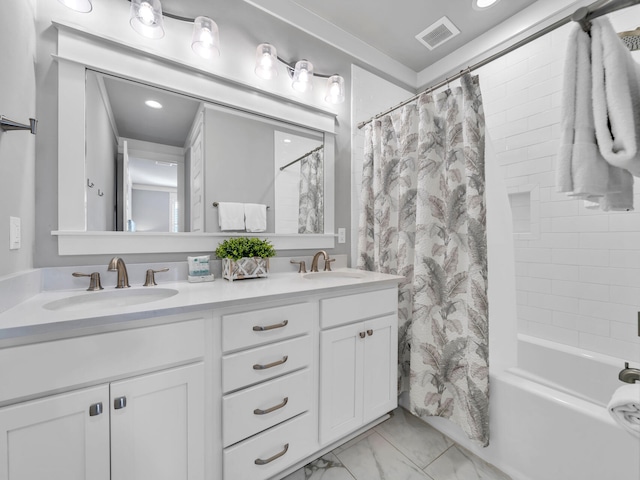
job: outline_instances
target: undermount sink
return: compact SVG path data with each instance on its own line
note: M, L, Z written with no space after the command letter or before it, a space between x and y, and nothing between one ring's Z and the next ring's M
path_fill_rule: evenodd
M75 295L50 302L43 305L44 309L56 311L76 311L120 307L136 305L148 303L171 297L177 294L179 290L164 288L147 288L143 289L127 289L107 290L96 292L89 292Z
M321 271L317 272L312 272L301 275L306 279L311 280L336 279L361 279L365 277L365 275L363 272L351 271Z

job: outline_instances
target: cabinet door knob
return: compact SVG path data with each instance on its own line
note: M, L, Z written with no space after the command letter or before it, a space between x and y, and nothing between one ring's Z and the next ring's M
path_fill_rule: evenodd
M114 400L114 409L118 410L126 407L127 403L126 397L124 396L120 397L119 397Z
M365 338L366 334L365 332L359 332L360 339L361 338Z
M368 329L366 332L368 336L372 336L373 335L373 331L372 329Z
M254 370L262 370L271 368L280 365L284 364L288 360L288 356L284 356L282 359L268 364L263 365L259 364L254 364L253 367Z
M100 402L90 405L89 411L89 415L91 416L95 416L99 415L103 413L103 406L102 402Z
M285 444L283 449L282 451L271 457L265 460L261 459L260 458L256 459L254 463L257 465L265 465L281 457L287 453L289 446L289 444Z
M278 324L271 325L267 326L255 326L253 327L253 331L266 331L284 327L288 324L288 320L284 320L284 321Z
M265 410L259 409L254 409L254 414L257 415L265 415L282 408L287 405L288 401L288 397L285 397L281 403Z

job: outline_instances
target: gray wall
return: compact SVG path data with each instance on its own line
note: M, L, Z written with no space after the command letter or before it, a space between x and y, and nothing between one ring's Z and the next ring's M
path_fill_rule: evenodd
M170 192L137 189L132 189L132 217L136 224L136 231L145 232L168 232L170 226L169 222L170 218L169 212L170 206Z
M105 102L99 90L96 76L92 74L87 77L86 105L85 109L86 121L86 169L87 179L94 184L92 188L87 187L87 230L92 231L114 231L116 198L116 186L115 182L116 162L118 151L118 142L111 125Z
M34 264L35 192L35 153L36 137L25 131L4 132L0 131L0 276L7 275L32 268ZM0 114L21 123L28 123L30 117L36 117L36 81L35 70L36 34L34 22L35 12L35 0L1 0L0 5ZM21 218L21 248L17 250L9 250L9 216Z
M50 24L53 17L67 16L66 20L82 26L84 22L95 22L97 17L90 17L70 12L58 2L48 0L38 0L38 18L37 25L38 45L37 81L38 93L38 112L43 123L37 144L38 166L36 174L37 197L36 220L36 249L34 264L38 267L62 265L84 265L108 262L110 256L59 256L57 252L57 238L50 233L57 228L57 66L50 56L56 52L56 29ZM221 31L222 53L215 68L246 63L246 69L252 72L253 55L258 44L267 41L277 45L280 57L295 60L306 57L313 61L316 71L326 73L339 72L344 78L347 86L351 85L350 68L353 59L344 53L242 1L234 0L220 0L197 13L208 14L217 21ZM337 131L335 176L336 182L335 211L336 227L350 227L350 176L351 128L350 109L351 95L347 88L346 101L337 109ZM181 254L147 255L134 255L126 256L127 261L132 262L183 260L187 253ZM337 244L330 254L349 254L351 231L345 244ZM296 255L310 252L290 251L279 251L279 256ZM122 0L102 0L115 8ZM119 19L123 24L122 28L128 28L126 18Z

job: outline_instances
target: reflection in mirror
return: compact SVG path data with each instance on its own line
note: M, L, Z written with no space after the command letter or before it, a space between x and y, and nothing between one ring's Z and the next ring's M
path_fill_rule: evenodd
M323 187L324 183L323 164L323 144L322 139L276 130L274 134L275 171L276 194L275 199L277 212L276 219L276 231L280 233L324 233L323 204Z
M86 80L86 194L88 231L172 232L219 232L217 209L212 206L215 201L268 204L266 232L282 234L324 233L324 202L323 133L291 125L247 112L205 103L195 98L93 71L87 69ZM97 195L98 187L104 195Z

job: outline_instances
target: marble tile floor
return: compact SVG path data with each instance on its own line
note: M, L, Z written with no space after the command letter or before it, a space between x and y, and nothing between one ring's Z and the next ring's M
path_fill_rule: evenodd
M511 480L508 476L458 445L427 424L398 407L391 418L284 478L283 480Z

